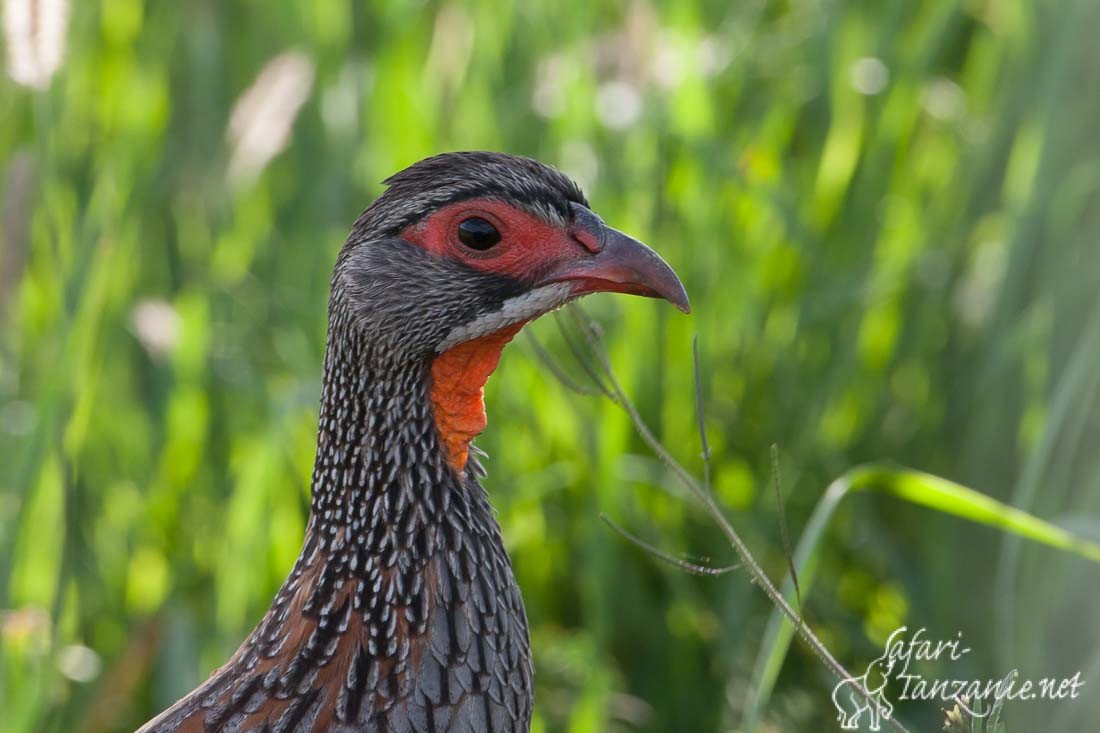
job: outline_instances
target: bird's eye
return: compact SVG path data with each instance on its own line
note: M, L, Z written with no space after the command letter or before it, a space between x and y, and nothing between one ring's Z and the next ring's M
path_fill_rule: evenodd
M489 249L502 240L499 231L489 222L477 216L463 220L458 226L458 236L463 244L475 250L484 251Z

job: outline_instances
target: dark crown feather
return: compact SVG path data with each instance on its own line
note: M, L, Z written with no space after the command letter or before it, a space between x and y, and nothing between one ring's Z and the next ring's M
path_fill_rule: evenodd
M443 153L422 160L384 180L388 188L360 216L353 228L348 244L370 239L390 237L434 211L453 202L480 197L504 200L548 220L562 222L570 220L570 202L588 207L587 199L576 183L555 168L525 157L501 153L476 151Z

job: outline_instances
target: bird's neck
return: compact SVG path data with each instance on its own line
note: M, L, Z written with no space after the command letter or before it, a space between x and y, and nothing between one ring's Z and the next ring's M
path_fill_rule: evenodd
M351 320L338 313L331 319L320 405L317 450L312 478L310 530L322 537L344 536L349 540L387 526L411 540L438 508L435 503L465 494L465 480L448 465L431 412L429 364L420 361L387 356L385 346L373 343ZM420 507L432 511L409 514L409 510ZM323 540L327 550L338 549Z
M391 356L393 351L361 331L351 317L338 310L331 318L320 407L317 451L312 478L310 517L302 560L314 557L312 565L323 564L324 570L312 585L305 609L321 607L340 591L341 579L376 578L379 573L406 576L398 585L399 595L385 602L412 608L417 616L421 584L412 580L415 574L429 572L431 559L448 552L448 532L494 522L484 491L463 467L454 466L435 416L430 361ZM499 543L499 533L489 538Z
M471 467L457 470L440 437L432 395L431 363L390 362L376 343L338 310L331 318L320 412L318 445L312 481L311 513L302 554L260 627L254 632L245 654L282 657L289 684L304 683L293 678L327 668L346 688L354 677L361 706L377 708L387 695L415 694L443 705L464 691L489 714L498 715L489 687L507 681L510 714L529 715L532 697L528 633L523 605L491 506ZM344 711L344 718L352 721L363 711Z
M488 498L468 468L457 472L440 440L432 408L431 364L391 363L342 311L334 311L330 321L310 517L302 552L263 620L233 657L204 684L142 730L168 731L201 719L208 730L232 722L240 730L264 728L278 719L296 730L455 730L486 730L527 731L533 699L527 626L523 606Z

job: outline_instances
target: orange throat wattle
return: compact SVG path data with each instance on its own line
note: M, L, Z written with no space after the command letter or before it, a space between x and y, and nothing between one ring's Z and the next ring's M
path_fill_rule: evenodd
M430 396L433 413L442 446L451 465L460 473L464 470L468 459L469 443L486 428L487 420L484 403L484 385L497 366L503 349L523 326L522 322L455 346L436 357L432 364Z

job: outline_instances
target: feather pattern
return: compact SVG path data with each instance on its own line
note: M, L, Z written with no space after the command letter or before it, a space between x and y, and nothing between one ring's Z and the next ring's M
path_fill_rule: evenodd
M310 520L300 557L261 623L227 664L190 695L142 728L142 733L181 731L527 731L532 704L531 669L525 611L486 495L475 479L475 465L458 476L443 458L428 406L425 372L404 367L382 372L387 360L365 338L349 336L348 310L337 308L331 327Z
M261 622L227 663L191 693L141 728L139 733L413 733L529 731L533 700L532 671L525 611L487 494L477 481L485 473L475 457L460 468L448 461L432 411L431 366L438 353L461 341L531 318L568 300L573 291L565 284L540 288L434 256L397 236L401 229L447 203L480 195L499 198L557 224L571 216L571 203L585 203L579 188L559 172L530 160L492 153L452 153L424 160L388 180L389 189L361 214L338 258L333 277L310 516L300 556Z

